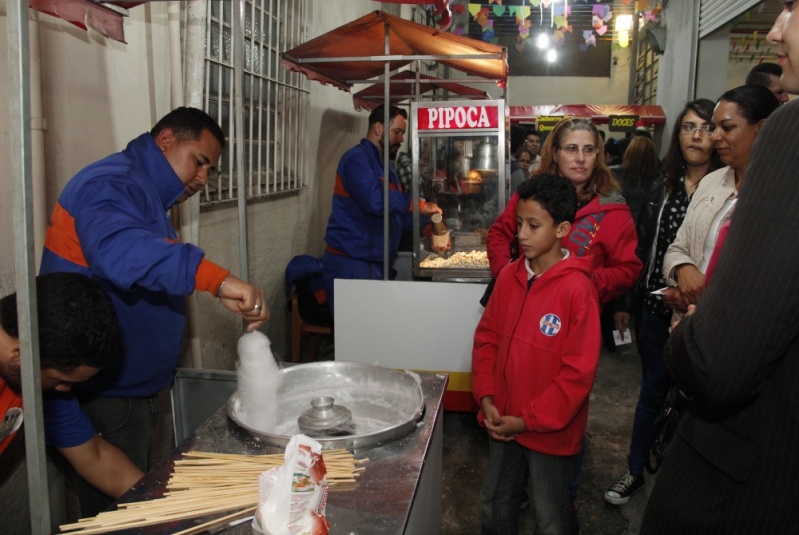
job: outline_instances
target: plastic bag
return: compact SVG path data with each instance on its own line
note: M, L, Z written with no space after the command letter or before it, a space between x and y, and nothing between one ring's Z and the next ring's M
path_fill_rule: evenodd
M254 531L266 535L328 535L329 526L325 517L325 510L328 492L326 470L322 456L322 448L318 442L303 434L293 436L286 448L284 462L282 466L268 470L259 476L259 503L253 523Z

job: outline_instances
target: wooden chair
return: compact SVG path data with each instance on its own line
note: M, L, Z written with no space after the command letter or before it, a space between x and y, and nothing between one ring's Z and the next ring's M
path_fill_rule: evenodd
M302 338L305 334L310 336L309 361L316 361L317 357L318 339L318 335L325 335L332 336L332 328L329 326L315 325L307 322L302 319L299 312L298 298L296 290L291 293L292 334L292 362L299 363L301 359L301 350Z

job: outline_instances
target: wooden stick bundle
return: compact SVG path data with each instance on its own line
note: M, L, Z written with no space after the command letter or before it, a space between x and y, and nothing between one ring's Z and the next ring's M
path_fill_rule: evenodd
M101 513L92 518L80 519L77 523L61 525L60 530L72 534L88 535L141 527L233 511L222 524L251 513L258 505L258 477L262 472L283 465L284 454L253 456L204 452L187 452L183 459L177 460L163 497L147 501L118 504L118 510ZM368 459L356 460L348 450L342 449L322 452L329 486L356 480ZM187 534L219 525L222 519L216 519L185 531Z

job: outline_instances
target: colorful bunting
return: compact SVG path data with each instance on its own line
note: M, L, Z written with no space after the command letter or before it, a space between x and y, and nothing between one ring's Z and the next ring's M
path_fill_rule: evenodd
M515 18L518 33L514 47L520 51L529 45L531 37L533 9L540 9L538 24L544 26L544 9L550 9L551 13L549 17L553 28L552 41L557 46L563 46L566 32L573 33L574 29L569 20L573 6L578 0L560 2L559 0L527 0L520 5L504 6L502 0L491 0L474 3L467 0L449 0L450 9L453 14L465 15L467 11L475 22L481 27L483 40L495 43L499 42L494 27L493 21L507 15ZM582 30L585 43L580 47L584 52L591 46L596 47L596 38L607 36L610 22L614 15L609 4L599 4L600 0L582 0L583 4L591 4L592 19L591 30ZM460 23L452 26L450 31L459 35L465 35L467 24ZM620 0L625 6L635 2L636 9L644 5L648 6L649 0ZM652 10L641 14L646 21L647 17L654 19L656 12Z
M641 14L641 15L645 24L647 20L654 22L656 21L656 13L653 11L646 11Z
M508 8L510 16L515 16L518 25L518 23L522 22L520 21L529 17L531 13L531 6L509 6Z
M602 19L607 15L609 10L609 6L602 4L594 5L592 9L592 14Z

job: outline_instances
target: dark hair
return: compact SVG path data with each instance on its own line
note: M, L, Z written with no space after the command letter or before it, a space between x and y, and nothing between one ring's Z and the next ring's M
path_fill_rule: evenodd
M522 154L526 152L530 155L531 163L534 158L532 153L530 149L522 148L517 151L516 159L519 160Z
M525 131L525 137L524 135L525 141L528 136L532 135L536 136L540 138L541 137L541 133L535 128L530 128Z
M780 106L779 101L775 95L765 87L758 85L743 85L727 91L720 96L718 101L725 101L737 104L742 114L749 124L753 125L766 118Z
M623 160L623 167L621 179L626 192L629 189L648 188L657 176L659 164L657 149L653 141L645 136L634 136L624 153Z
M592 175L586 184L583 191L578 194L582 201L589 201L597 195L609 195L615 192L620 193L622 189L618 181L605 163L604 152L604 144L596 126L587 118L574 118L561 120L553 129L547 137L541 153L541 162L539 169L542 173L551 174L559 174L554 154L559 147L566 135L574 131L583 130L587 131L593 135L595 144L598 150Z
M510 128L510 145L509 149L512 156L513 155L515 158L519 150L523 145L526 138L526 131L523 127L513 124Z
M221 128L215 120L205 112L199 109L190 107L180 107L175 109L160 119L152 129L150 135L154 138L162 131L166 129L171 129L179 142L196 141L200 139L204 130L208 130L218 141L223 150L225 146L225 137Z
M377 123L383 124L385 111L384 105L380 104L370 113L368 124L370 128ZM393 121L396 116L400 115L407 120L407 112L403 109L393 105L389 105L389 124Z
M40 359L42 369L50 368L67 373L82 365L103 369L117 365L122 359L122 341L116 313L110 298L98 281L77 273L51 273L38 276L36 282ZM16 292L0 299L0 324L7 335L19 339Z
M708 99L695 99L687 103L673 124L668 152L663 162L663 170L667 193L672 194L681 187L680 181L686 171L686 162L681 148L680 139L681 126L686 115L691 111L707 123L712 123L712 119L715 103ZM721 162L717 153L713 148L710 164L707 173L711 172L721 167Z
M771 76L773 75L779 78L783 73L783 69L778 64L766 62L763 62L753 67L749 72L746 78L745 85L760 85L770 89L772 82Z
M518 200L535 200L550 214L556 225L564 221L573 222L577 209L577 193L573 184L565 177L549 174L537 174L530 179L522 182L517 188Z

